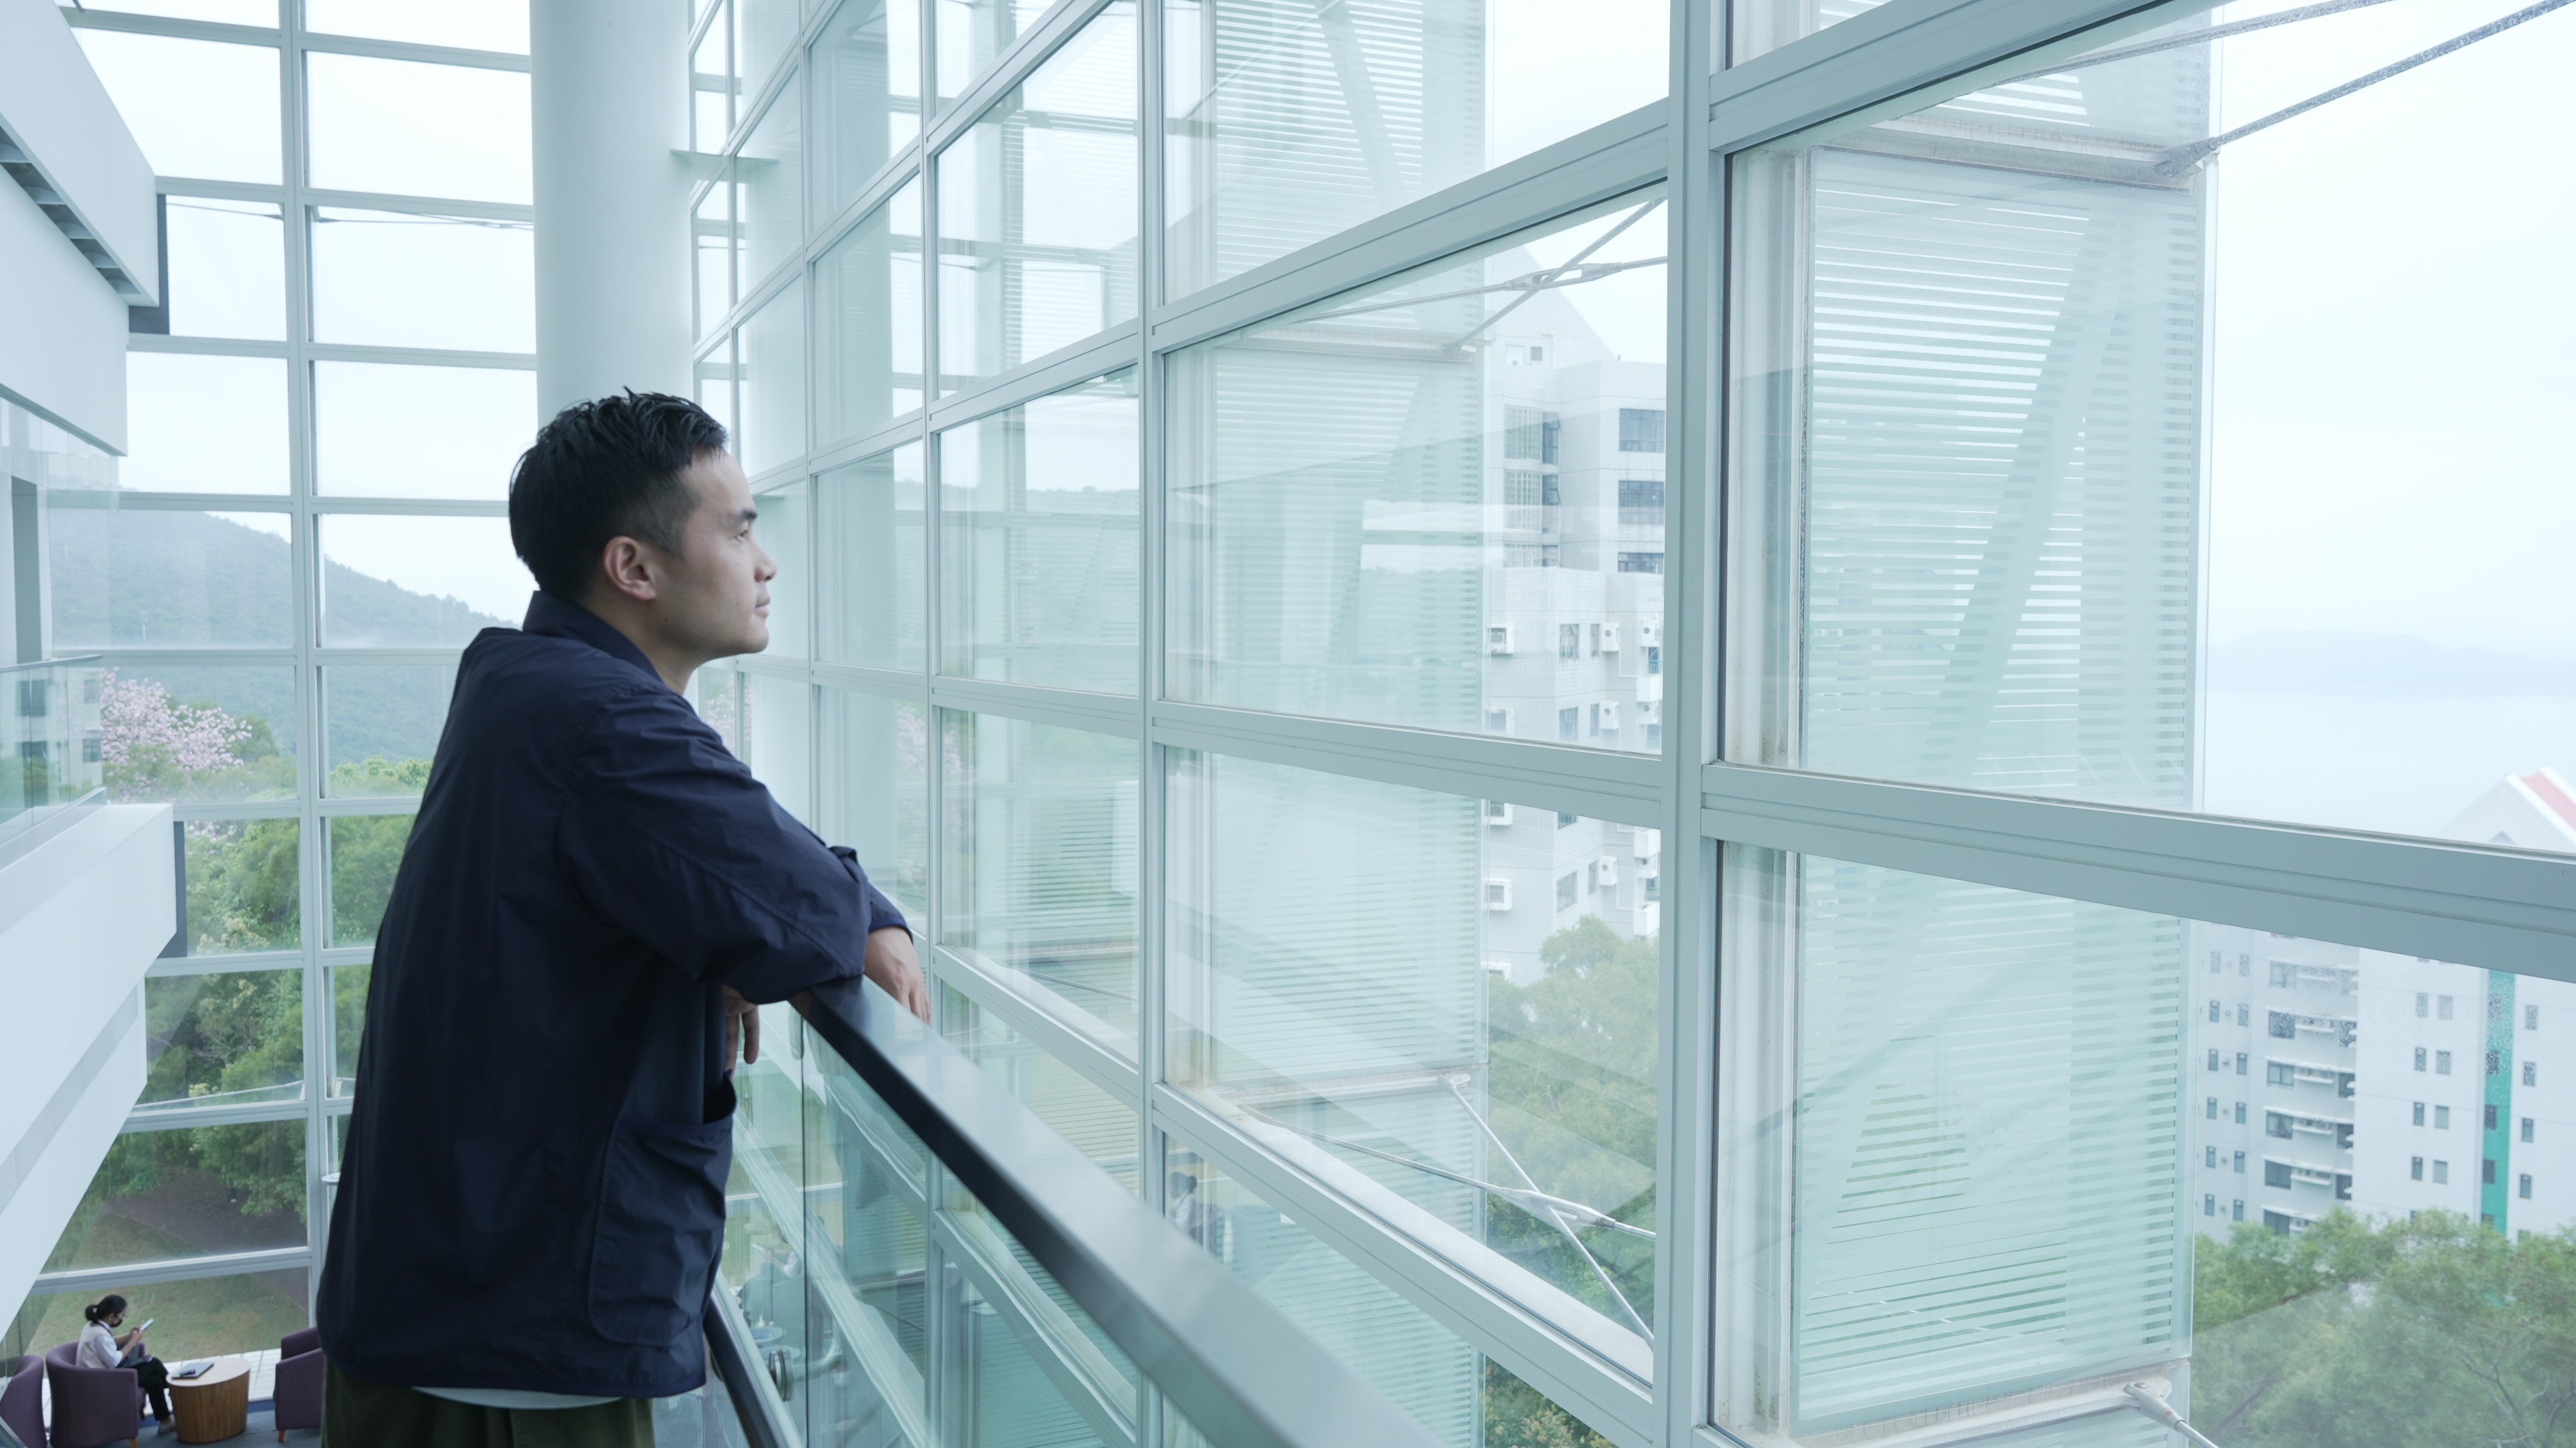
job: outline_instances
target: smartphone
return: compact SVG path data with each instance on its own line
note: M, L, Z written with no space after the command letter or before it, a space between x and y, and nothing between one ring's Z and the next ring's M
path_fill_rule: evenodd
M134 1330L139 1333L147 1330L158 1320L156 1319L147 1319Z

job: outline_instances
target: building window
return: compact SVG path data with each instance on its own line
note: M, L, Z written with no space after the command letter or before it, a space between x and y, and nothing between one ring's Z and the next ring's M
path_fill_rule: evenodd
M1569 871L1558 879L1556 887L1556 903L1559 910L1571 909L1577 904L1579 893L1578 874Z
M2528 1173L2519 1174L2518 1183L2518 1195L2521 1199L2530 1200L2533 1195L2533 1176Z
M2265 1169L2264 1174L2267 1188L2287 1189L2293 1185L2291 1167L2289 1163L2267 1159L2264 1164Z
M1505 407L1504 457L1511 459L1538 461L1543 459L1545 415L1538 409L1519 407Z
M2245 1221L2245 1205L2242 1199L2234 1199L2232 1206L2232 1220L2240 1222Z
M2247 1103L2239 1101L2234 1104L2234 1124L2247 1124L2248 1118L2248 1110Z
M2454 1018L2454 1008L2455 996L2443 995L2436 998L2436 1014L2438 1019L2449 1020Z
M2288 1063L2276 1061L2267 1062L2267 1085L2276 1086L2296 1086L2296 1068Z
M1485 800L1483 808L1484 821L1491 827L1507 827L1513 822L1513 807L1509 802L1497 800Z
M2217 1097L2206 1098L2206 1119L2217 1120L2219 1116L2219 1102Z
M2222 972L2223 953L2218 951L2210 951L2210 973L2218 974Z
M1488 879L1483 886L1486 909L1495 912L1508 912L1512 907L1510 882L1506 879Z
M1485 711L1485 720L1488 731L1499 734L1506 734L1510 732L1511 724L1511 711L1507 708L1492 708Z
M2420 1181L2424 1179L2424 1159L2420 1156L2410 1157L2410 1175L2413 1180Z
M2215 1048L2209 1048L2206 1053L2207 1061L2207 1071L2216 1072L2221 1069L2221 1052Z
M2236 1024L2240 1026L2250 1026L2250 1006L2241 1002L2237 1008L2237 1015Z
M2435 1074L2452 1075L2452 1053L2448 1051L2436 1051L2435 1056Z
M1580 706L1559 709L1559 726L1560 742L1579 742L1582 711Z
M1582 627L1578 624L1562 624L1560 628L1560 639L1559 658L1567 660L1580 658L1582 651Z
M2290 962L2270 961L2267 968L2269 985L2278 988L2288 988L2294 983L2293 967Z
M2446 1130L2450 1128L2452 1107L2446 1105L2435 1106L2434 1113L2434 1125L2436 1129Z
M2349 1201L2352 1197L2352 1173L2336 1173L2334 1181L2335 1198L2339 1201Z
M2207 1012L2207 1017L2210 1023L2220 1023L2222 1016L2222 1010L2221 1003L2213 997L2208 1003Z
M2426 1125L2426 1103L2420 1101L2413 1103L2412 1114L2412 1124L2419 1127Z
M2490 1049L2484 1053L2484 1061L2485 1065L2484 1074L2488 1076L2495 1076L2501 1074L2501 1055L2499 1051Z
M2291 1135L2290 1119L2286 1114L2275 1112L2267 1112L2265 1118L2265 1131L2268 1136L2284 1139L2288 1139Z
M2435 1185L2447 1184L2449 1180L2449 1167L2447 1161L2436 1159L2432 1165L2433 1174L2432 1180Z
M2496 1163L2493 1158L2483 1158L2482 1163L2481 1184L2493 1184L2497 1181Z
M2277 1234L2288 1235L2293 1229L2293 1220L2289 1215L2266 1209L2262 1218L2265 1227Z
M1660 511L1665 504L1665 481L1660 478L1622 478L1618 484L1618 506L1624 510L1639 510Z
M1649 552L1622 552L1618 554L1617 571L1623 573L1660 575L1664 572L1664 554L1659 551Z
M2419 1018L2429 1017L2429 993L2423 992L2417 992L2415 996L2415 1015Z
M2490 1131L2496 1129L2498 1122L2498 1106L2493 1103L2487 1103L2483 1109L2483 1129Z
M1665 453L1665 410L1659 409L1623 408L1619 409L1619 452Z
M2214 1194L2204 1194L2204 1216L2214 1218L2216 1214L2215 1209L2216 1199Z
M1580 816L1574 813L1561 811L1556 814L1557 827L1561 829L1570 827L1577 823Z
M2534 1143L2535 1119L2527 1116L2520 1119L2520 1140L2525 1143Z
M2537 1031L2539 1024L2539 1012L2536 1004L2527 1004L2524 1008L2524 1029L2531 1031Z
M2249 1074L2249 1053L2239 1052L2235 1054L2234 1064L2235 1073L2241 1077Z
M2536 1085L2536 1062L2526 1061L2522 1064L2521 1085L2528 1087Z
M2205 1158L2204 1164L2207 1169L2215 1169L2218 1164L2218 1149L2213 1145L2204 1147Z
M2276 1038L2291 1039L2296 1037L2296 1017L2290 1013L2272 1010L2268 1015L2267 1029L2270 1036Z
M2426 1071L2427 1053L2425 1048L2419 1047L2413 1051L2413 1069L2418 1072Z
M2232 1162L2232 1170L2237 1174L2244 1174L2246 1169L2247 1152L2240 1150L2233 1153Z
M2241 979L2250 977L2250 954L2240 954L2238 960L2238 973Z

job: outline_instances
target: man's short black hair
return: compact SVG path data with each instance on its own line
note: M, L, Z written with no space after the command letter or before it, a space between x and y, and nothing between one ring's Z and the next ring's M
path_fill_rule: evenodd
M515 550L543 591L576 603L585 598L598 574L600 554L610 539L629 535L677 555L697 499L680 475L706 453L725 450L727 430L695 402L675 395L627 392L569 406L547 423L515 466L509 488L508 515Z

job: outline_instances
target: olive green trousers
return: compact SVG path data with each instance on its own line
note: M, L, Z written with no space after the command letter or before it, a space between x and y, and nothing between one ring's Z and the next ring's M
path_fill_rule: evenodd
M651 1448L654 1441L650 1400L626 1399L581 1408L529 1410L480 1407L431 1396L407 1387L374 1383L348 1375L326 1360L323 1441L327 1448Z

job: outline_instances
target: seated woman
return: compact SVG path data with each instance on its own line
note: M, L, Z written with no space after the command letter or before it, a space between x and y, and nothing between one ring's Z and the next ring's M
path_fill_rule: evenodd
M84 1309L86 1324L79 1339L76 1360L80 1367L101 1369L130 1368L137 1372L137 1385L147 1394L156 1423L167 1429L171 1423L167 1370L159 1360L149 1354L141 1326L117 1336L112 1329L122 1325L128 1304L123 1296L111 1294Z

